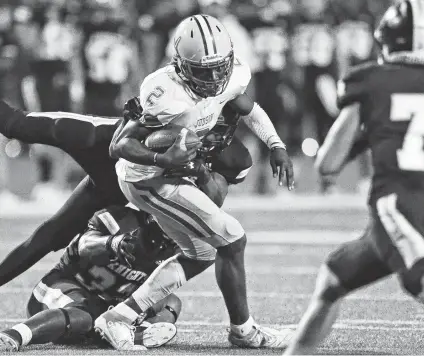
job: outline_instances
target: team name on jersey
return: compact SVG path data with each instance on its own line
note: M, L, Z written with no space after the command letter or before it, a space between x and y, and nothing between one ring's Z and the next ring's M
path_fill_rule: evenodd
M139 282L143 282L147 276L147 274L141 271L131 269L117 262L113 262L113 263L108 264L108 268L112 270L124 278L131 281Z
M214 115L213 113L208 115L207 116L197 120L196 125L195 123L195 128L197 129L209 124L213 119Z

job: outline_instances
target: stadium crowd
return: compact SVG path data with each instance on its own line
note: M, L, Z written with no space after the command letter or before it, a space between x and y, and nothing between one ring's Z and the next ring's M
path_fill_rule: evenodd
M219 18L232 36L236 53L249 63L253 76L248 92L268 113L288 148L290 154L312 164L312 159L338 113L336 100L337 80L351 66L375 57L377 53L372 36L375 25L390 1L384 0L142 0L1 0L0 8L0 96L12 105L27 111L68 111L108 116L121 116L124 101L138 94L139 86L144 77L168 61L172 54L168 42L176 25L184 18L194 13L205 13ZM83 175L80 169L68 156L58 149L36 145L29 146L0 136L0 194L12 193L26 199L34 195L34 186L44 183L58 193L74 186ZM252 150L258 167L253 175L253 189L261 195L271 192L268 169L261 169L267 150L242 124L237 133ZM327 194L335 189L334 181L313 183L315 189ZM363 157L359 166L360 174L365 177L369 175L367 159Z

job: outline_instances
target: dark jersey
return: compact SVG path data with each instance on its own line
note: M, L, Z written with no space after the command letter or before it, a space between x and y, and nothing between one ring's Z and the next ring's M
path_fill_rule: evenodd
M96 213L89 221L88 230L99 232L105 236L131 232L139 228L138 235L140 240L135 253L136 261L131 268L123 265L116 261L112 261L106 266L99 266L80 259L78 252L78 245L82 235L77 236L68 246L56 268L72 275L81 285L109 302L115 303L127 298L140 286L162 261L172 256L177 252L176 245L169 240L154 221L148 219L145 213L121 206L111 206Z
M390 64L386 63L381 65L374 62L369 63L356 67L339 83L339 95L338 99L339 107L342 108L356 102L360 104L360 116L372 154L373 166L374 170L370 201L374 201L380 197L397 191L401 187L411 189L424 189L424 117L423 113L424 91L424 65Z

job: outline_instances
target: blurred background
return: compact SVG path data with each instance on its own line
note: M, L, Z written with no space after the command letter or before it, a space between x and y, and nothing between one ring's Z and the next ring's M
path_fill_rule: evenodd
M376 57L377 52L372 35L376 23L390 4L389 0L0 0L0 96L14 106L30 111L69 111L110 116L119 116L127 99L138 94L139 86L145 76L168 62L173 47L168 44L174 28L184 17L201 12L220 18L232 37L236 54L248 62L253 75L247 92L267 111L294 160L297 186L296 194L362 194L366 192L370 174L369 159L366 153L349 166L336 182L321 182L313 168L314 157L328 130L338 113L336 102L337 81L351 66ZM50 199L65 197L85 173L65 154L54 148L36 145L29 146L0 136L0 201ZM250 149L256 163L245 183L232 189L234 195L245 193L273 196L277 188L270 171L266 147L242 124L237 133Z

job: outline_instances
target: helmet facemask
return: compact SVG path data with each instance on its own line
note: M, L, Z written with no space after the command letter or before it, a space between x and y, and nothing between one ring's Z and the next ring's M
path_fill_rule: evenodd
M208 97L213 97L223 93L229 82L233 70L234 58L234 54L232 50L228 55L222 58L204 61L203 63L193 62L176 55L176 63L181 73L191 90L200 96L205 98Z

